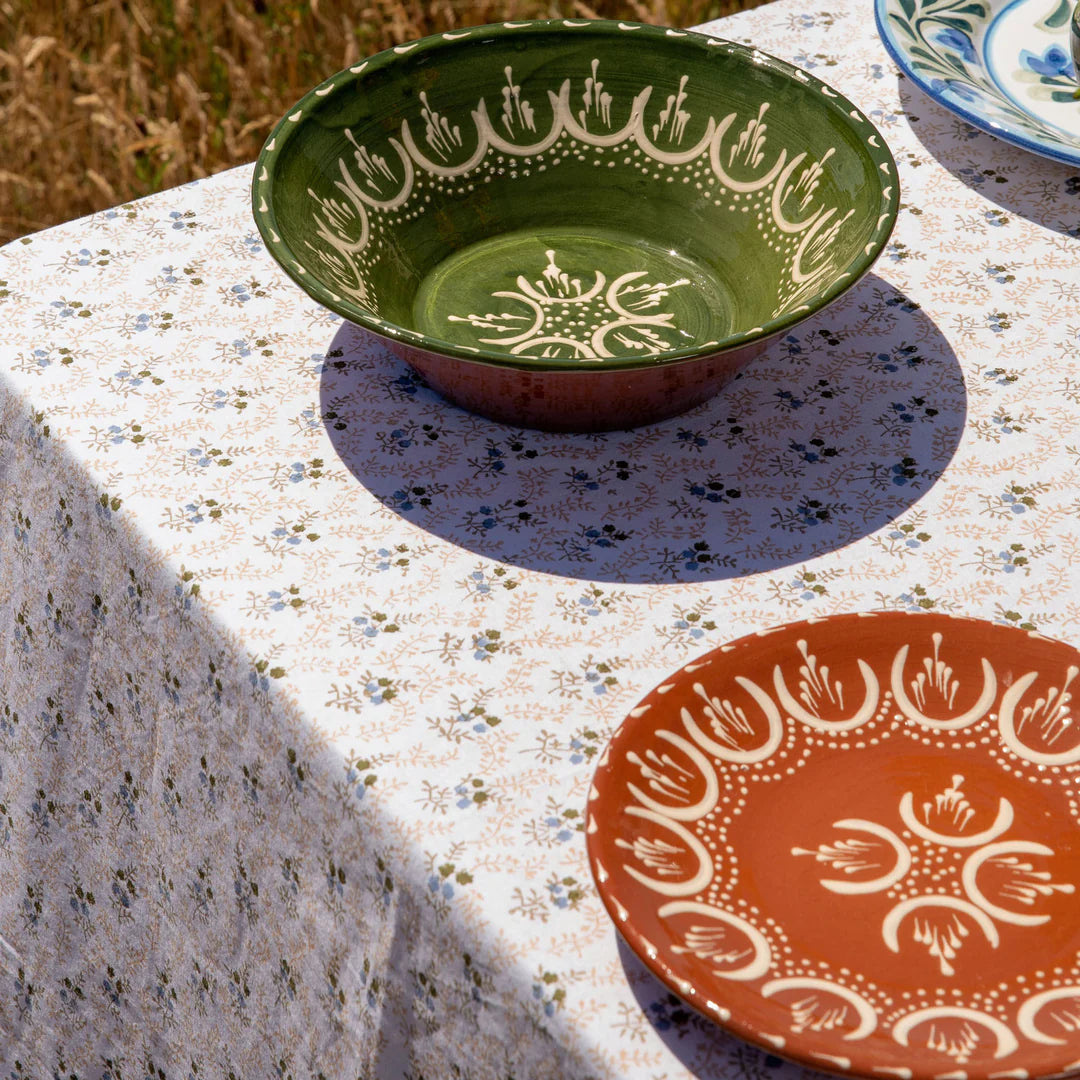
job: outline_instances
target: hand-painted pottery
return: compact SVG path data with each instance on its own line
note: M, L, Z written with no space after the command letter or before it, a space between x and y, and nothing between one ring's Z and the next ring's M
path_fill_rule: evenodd
M1073 12L1070 22L1070 49L1073 62L1073 70L1078 86L1074 96L1080 99L1080 0L1078 0Z
M694 1007L745 1039L815 1068L897 1080L1039 1078L1080 1069L1080 729L1071 706L1080 664L1076 649L1014 628L932 614L885 613L842 616L791 625L736 641L689 664L644 699L615 734L597 768L587 810L587 847L597 888L620 933L653 972Z
M894 224L899 196L895 165L878 131L850 102L802 71L748 48L691 33L625 23L563 20L505 24L452 32L397 47L341 72L306 96L277 125L255 165L254 216L271 253L308 294L381 337L446 396L477 412L515 424L566 430L633 426L676 414L710 397L772 337L827 305L860 278L882 249Z
M1077 23L1070 20L1074 0L875 0L875 15L880 36L896 64L926 93L973 125L1008 142L1053 159L1075 165L1080 164L1080 109L1077 78L1069 51L1077 49Z

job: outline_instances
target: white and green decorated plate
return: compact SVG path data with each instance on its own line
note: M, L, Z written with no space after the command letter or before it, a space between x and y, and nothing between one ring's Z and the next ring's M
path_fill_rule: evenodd
M1080 164L1080 102L1076 75L1070 53L1070 1L1062 0L875 0L875 15L882 40L898 67L930 96L978 128L1025 149L1068 164Z

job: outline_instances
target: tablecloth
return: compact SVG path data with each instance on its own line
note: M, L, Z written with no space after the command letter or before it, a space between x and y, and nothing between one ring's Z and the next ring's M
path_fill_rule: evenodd
M792 1078L802 1070L725 1035L673 998L619 942L590 881L582 814L598 752L637 699L687 660L734 637L786 621L858 609L930 610L980 616L1080 643L1080 364L1080 174L974 131L896 75L863 5L782 0L707 27L807 68L858 103L883 132L899 163L903 207L894 236L872 273L839 302L786 336L713 401L678 419L630 432L575 437L514 430L456 410L364 333L314 304L284 277L264 250L250 215L246 166L23 239L0 250L0 1059L6 1077L241 1078Z

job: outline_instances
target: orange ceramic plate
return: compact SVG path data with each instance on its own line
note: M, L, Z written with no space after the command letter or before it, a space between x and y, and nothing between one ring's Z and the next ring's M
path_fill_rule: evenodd
M1080 656L1073 647L1013 628L933 614L844 615L787 626L738 640L688 665L647 696L622 725L599 762L588 807L588 849L597 887L620 933L650 969L682 998L737 1035L814 1068L896 1080L1030 1080L1080 1070L1080 732L1072 707Z

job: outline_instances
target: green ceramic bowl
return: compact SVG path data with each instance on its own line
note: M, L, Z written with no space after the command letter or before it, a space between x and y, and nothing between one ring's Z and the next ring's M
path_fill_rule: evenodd
M629 427L674 415L710 397L773 337L831 303L871 266L893 228L899 196L895 164L879 132L849 101L806 73L747 47L692 33L628 23L563 20L505 24L451 32L394 48L337 74L303 98L276 126L255 165L254 217L272 255L313 298L383 339L445 396L471 410L512 424L566 430Z

